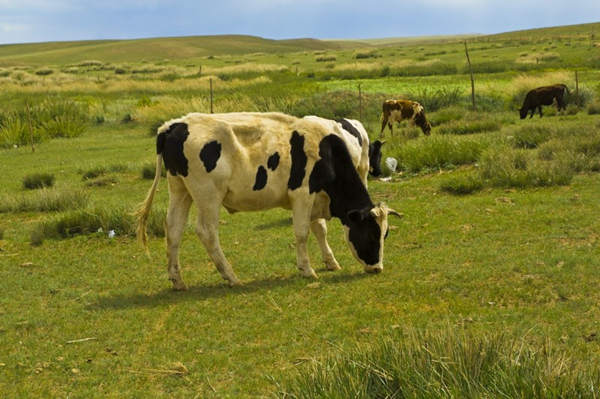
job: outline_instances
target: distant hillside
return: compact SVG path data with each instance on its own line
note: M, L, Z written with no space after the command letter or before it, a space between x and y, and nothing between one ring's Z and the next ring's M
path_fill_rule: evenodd
M600 36L600 22L590 23L573 25L569 25L532 29L513 31L490 35L482 36L483 38L498 39L536 39L565 38L569 37L573 38L577 37L582 38L589 38L592 34L597 41Z
M86 60L99 60L105 62L117 62L156 61L167 59L174 61L181 60L188 60L212 55L233 54L243 54L259 52L270 53L293 52L297 51L339 49L346 46L340 43L309 39L273 40L253 36L237 35L221 35L217 36L200 36L123 40L112 40L57 42L7 45L0 45L0 64L36 64L40 65L77 63Z

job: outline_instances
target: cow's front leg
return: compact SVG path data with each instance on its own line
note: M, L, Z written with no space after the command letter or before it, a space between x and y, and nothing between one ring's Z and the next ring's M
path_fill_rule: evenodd
M317 276L315 272L310 265L310 262L307 250L307 241L310 230L310 215L312 206L308 206L308 204L295 204L293 207L293 224L296 241L296 248L297 266L303 276L316 278Z
M542 109L541 104L538 108L539 114L541 119L542 115L543 117L542 113Z
M322 253L322 257L327 269L333 271L342 269L335 258L333 253L327 241L327 227L325 219L320 218L315 220L311 222L311 229L316 238Z

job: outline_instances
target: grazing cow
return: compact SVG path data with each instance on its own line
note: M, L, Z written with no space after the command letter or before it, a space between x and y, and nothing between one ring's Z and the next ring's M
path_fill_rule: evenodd
M179 271L178 250L190 206L194 201L198 212L196 232L221 275L232 286L240 283L221 249L218 236L219 212L221 204L230 212L262 210L277 207L291 209L296 243L297 266L303 276L316 277L309 261L306 244L310 229L315 234L327 269L335 270L340 268L326 240L327 227L325 221L333 216L340 219L345 228L347 241L352 253L368 272L382 272L384 239L388 230L388 214L402 216L384 204L373 204L365 187L366 175L360 176L356 168L362 160L359 151L349 151L347 134L335 123L327 123L307 118L301 119L278 113L247 113L207 114L193 113L164 123L158 130L156 170L153 184L138 211L138 237L145 247L147 243L146 230L147 220L160 176L163 161L168 172L169 203L166 222L168 273L175 289L180 290L187 289Z
M375 140L373 143L369 144L369 172L372 176L377 177L382 176L381 163L382 154L381 152L381 148L385 141Z
M531 112L530 118L532 118L537 107L540 117L542 117L542 105L552 105L552 104L556 98L558 112L567 108L564 99L565 93L569 93L567 85L561 84L554 84L556 85L545 86L536 88L529 91L526 96L523 105L519 111L520 113L520 119L525 119L530 110Z
M382 124L380 133L380 137L383 137L383 132L386 125L387 124L393 136L393 122L399 122L403 120L411 120L422 130L425 135L429 135L432 127L426 118L423 106L417 102L408 100L385 100L382 107Z

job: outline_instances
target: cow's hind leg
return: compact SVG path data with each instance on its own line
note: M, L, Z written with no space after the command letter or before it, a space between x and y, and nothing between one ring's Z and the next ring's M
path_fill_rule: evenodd
M327 241L327 227L325 219L320 218L311 222L311 229L315 236L321 250L323 260L325 264L327 269L333 271L341 269L341 268L334 255Z
M215 264L217 269L224 280L228 281L230 286L240 285L241 283L235 274L230 264L225 257L220 245L218 233L219 219L219 215L220 201L215 203L198 205L198 218L196 228L196 232L206 249L210 257Z
M168 269L169 280L173 283L174 290L185 290L187 288L181 276L180 272L178 252L182 235L186 225L188 214L192 199L184 185L178 177L169 177L169 203L165 226L167 247Z
M543 117L542 112L542 108L541 104L538 108L539 114L541 119L542 115Z
M310 220L311 206L306 206L309 204L298 204L298 203L293 206L293 224L296 241L296 248L297 266L301 273L305 277L312 277L317 278L316 274L310 265L307 249L307 241L310 230L311 221Z

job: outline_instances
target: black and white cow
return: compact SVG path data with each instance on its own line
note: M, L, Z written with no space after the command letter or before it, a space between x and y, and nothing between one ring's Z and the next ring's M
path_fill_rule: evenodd
M219 210L222 204L229 212L252 211L281 207L292 210L296 246L297 266L303 276L316 277L309 261L306 244L310 230L316 235L326 267L332 271L340 268L326 240L327 229L325 221L333 216L339 218L345 227L347 241L354 256L368 273L383 271L383 248L388 229L388 214L401 215L384 204L373 204L365 187L366 171L363 178L357 171L364 151L349 151L346 135L338 124L307 118L301 119L278 113L247 113L207 114L193 113L164 123L158 130L156 172L152 187L137 213L138 219L138 237L146 247L147 242L146 231L147 220L158 183L163 162L168 171L169 203L166 224L168 273L175 289L186 289L179 270L178 249L191 204L195 202L198 212L196 232L223 278L232 286L240 283L221 249L218 236Z

